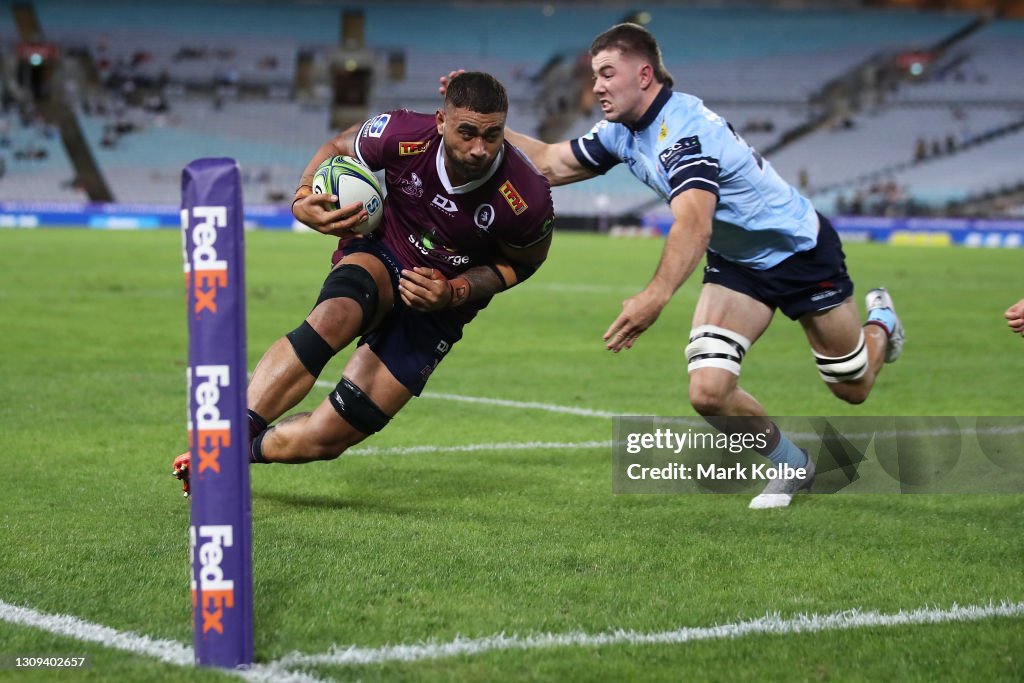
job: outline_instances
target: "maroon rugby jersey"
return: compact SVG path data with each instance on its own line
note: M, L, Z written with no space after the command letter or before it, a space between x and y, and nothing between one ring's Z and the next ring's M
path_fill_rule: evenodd
M452 187L445 168L442 141L433 115L398 110L380 114L364 123L356 137L355 154L373 171L385 170L387 194L381 226L374 233L396 257L403 268L418 266L437 268L449 279L472 267L492 262L500 254L499 241L515 247L527 247L542 240L552 230L554 217L549 183L516 148L506 141L489 171L480 179L458 187ZM469 302L458 309L469 317L488 304L486 300ZM343 252L347 240L342 240L338 248Z

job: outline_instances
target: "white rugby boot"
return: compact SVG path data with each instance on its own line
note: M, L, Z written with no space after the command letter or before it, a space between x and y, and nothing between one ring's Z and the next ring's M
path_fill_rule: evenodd
M749 509L765 509L785 507L790 504L794 495L801 490L810 490L814 480L816 472L815 464L805 449L801 449L807 457L807 464L803 466L806 476L787 479L779 477L772 480L759 495L752 499L749 505Z

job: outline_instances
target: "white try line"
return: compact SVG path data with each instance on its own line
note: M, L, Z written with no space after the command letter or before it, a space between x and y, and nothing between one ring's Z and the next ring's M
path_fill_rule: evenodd
M130 632L121 632L109 627L89 622L70 615L44 613L33 609L10 604L0 599L0 621L38 629L56 635L70 638L82 642L93 643L132 654L151 658L167 664L185 667L194 667L194 649L175 641L158 639ZM324 683L324 680L301 672L292 672L276 662L266 665L256 665L244 670L227 671L253 683L275 683L279 681L291 683Z
M478 639L458 638L448 642L426 642L370 648L354 646L334 646L325 654L292 653L276 661L277 665L359 665L441 659L450 657L479 655L494 651L547 649L561 647L594 647L625 644L636 645L661 644L676 645L700 641L732 639L761 634L781 635L850 630L874 627L891 627L977 621L994 617L1024 617L1024 603L1004 602L998 605L960 607L954 604L950 609L921 609L890 614L868 611L852 610L822 615L802 615L784 618L776 614L756 619L707 627L685 627L677 630L647 633L625 630L593 634L578 632L524 636L500 634Z

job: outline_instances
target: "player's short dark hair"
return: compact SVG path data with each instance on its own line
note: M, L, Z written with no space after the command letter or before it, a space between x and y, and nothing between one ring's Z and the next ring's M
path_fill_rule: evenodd
M646 28L634 23L622 23L612 27L599 35L592 42L589 52L591 58L604 50L615 49L621 51L624 55L633 54L639 55L648 61L653 67L655 80L671 88L674 82L673 78L664 65L661 51L656 39Z
M497 113L507 113L509 108L507 92L502 84L495 78L489 74L482 72L466 72L453 77L446 88L445 104L458 108L463 108L482 114Z

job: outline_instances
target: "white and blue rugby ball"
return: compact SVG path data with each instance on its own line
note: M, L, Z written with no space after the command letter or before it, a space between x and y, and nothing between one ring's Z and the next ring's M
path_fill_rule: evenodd
M359 234L367 234L374 231L379 226L383 213L383 199L381 189L371 170L354 157L338 155L327 159L317 168L312 181L313 192L319 194L336 194L339 200L331 209L336 210L340 207L355 202L362 202L369 215L368 220L356 226L353 231Z

